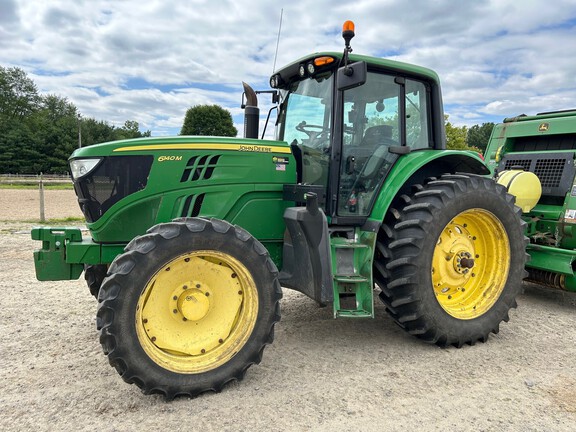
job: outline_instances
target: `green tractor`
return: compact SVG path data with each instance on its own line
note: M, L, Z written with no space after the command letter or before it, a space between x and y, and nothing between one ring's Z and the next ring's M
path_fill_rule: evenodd
M528 272L528 280L547 286L576 292L576 172L575 163L576 141L576 110L541 113L531 117L524 115L506 119L494 128L486 151L487 163L496 179L517 197L517 203L523 212L522 218L526 221L526 234L530 240L527 251L531 258L526 265Z
M523 220L511 194L489 177L490 172L478 153L445 150L444 114L438 76L430 69L388 60L351 54L352 22L344 26L345 51L316 53L296 61L275 72L269 81L277 108L276 141L259 140L257 93L245 84L245 138L197 137L152 138L105 143L76 150L69 159L74 185L91 236L85 239L76 228L35 228L31 236L44 244L34 255L38 280L77 279L83 271L91 291L98 299L97 325L103 350L124 380L140 387L146 394L159 393L168 398L220 390L228 382L242 379L248 367L261 361L264 347L272 342L274 325L280 318L281 287L297 290L323 306L332 305L334 318L374 318L373 296L377 293L393 320L410 334L440 346L459 346L485 341L506 320L521 286L526 258Z

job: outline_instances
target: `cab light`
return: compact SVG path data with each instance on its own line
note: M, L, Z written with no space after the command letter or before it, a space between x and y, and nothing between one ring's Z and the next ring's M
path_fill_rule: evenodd
M277 88L278 86L278 80L276 75L273 75L270 79L270 83L269 83L271 88Z
M314 64L312 63L308 63L307 66L307 70L310 75L314 74L315 70Z
M96 168L102 159L103 158L92 158L88 159L79 159L71 160L69 163L73 180L76 180L88 174Z
M304 65L300 65L299 68L299 73L300 77L304 77L306 73L306 70Z
M348 20L344 22L342 30L343 30L343 34L345 32L350 32L354 33L355 29L355 25L353 21Z
M314 65L318 67L326 65L331 63L334 62L334 58L333 57L329 57L325 56L323 57L319 57L314 59Z

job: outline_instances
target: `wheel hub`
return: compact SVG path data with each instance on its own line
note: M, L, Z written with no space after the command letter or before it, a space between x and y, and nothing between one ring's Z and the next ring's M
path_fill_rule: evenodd
M462 251L454 255L453 261L453 265L454 269L457 273L461 275L465 275L469 273L470 269L474 268L474 260L472 257L473 255L468 251Z
M204 292L199 289L193 288L195 289L188 289L179 296L177 302L177 309L187 320L194 321L199 321L207 315L210 308L209 292Z

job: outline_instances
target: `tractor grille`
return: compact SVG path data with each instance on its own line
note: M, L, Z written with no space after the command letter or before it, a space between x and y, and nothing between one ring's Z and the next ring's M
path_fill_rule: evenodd
M95 222L113 205L120 200L145 188L153 161L153 156L111 156L104 158L95 170L74 182L74 186L81 209L85 216L87 222Z
M199 194L197 195L190 195L185 199L184 203L180 217L197 217L200 213L205 194Z
M210 179L213 174L219 159L220 159L220 155L206 155L202 156L194 156L190 158L183 173L180 182L191 182Z
M575 172L574 161L574 153L549 153L547 158L541 157L542 153L535 153L531 154L521 154L505 155L500 164L500 170L504 170L518 168L532 172L538 177L541 183L543 195L563 197L571 187Z

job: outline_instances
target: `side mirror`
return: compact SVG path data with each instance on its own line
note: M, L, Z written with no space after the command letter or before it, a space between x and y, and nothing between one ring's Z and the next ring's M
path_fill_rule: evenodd
M339 68L337 72L337 84L338 90L345 90L363 85L366 81L367 73L367 64L363 61L359 61Z

